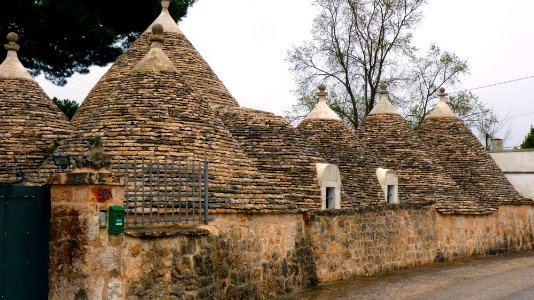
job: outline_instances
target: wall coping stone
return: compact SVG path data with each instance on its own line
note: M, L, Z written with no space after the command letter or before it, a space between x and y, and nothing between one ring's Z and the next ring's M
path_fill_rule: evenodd
M375 206L368 206L359 208L327 210L309 212L311 216L340 216L356 214L362 214L372 212L392 211L412 209L421 209L433 206L435 203L435 201L425 201L427 202L411 203L387 204L383 204Z
M128 226L123 234L143 239L159 238L177 236L183 235L186 236L206 236L212 234L214 230L210 230L209 226L197 224L191 225L175 224L170 225L154 225L132 226Z
M120 186L124 186L124 180L122 176L113 175L108 173L91 173L60 173L52 174L48 179L47 183L53 185L103 185Z
M312 210L305 208L253 208L246 207L242 208L225 208L209 209L210 216L213 214L232 214L236 213L241 214L271 214L275 215L284 214L295 214L306 213Z

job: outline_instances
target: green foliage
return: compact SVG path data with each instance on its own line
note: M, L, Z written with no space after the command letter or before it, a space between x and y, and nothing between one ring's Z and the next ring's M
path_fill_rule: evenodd
M530 131L525 138L522 144L520 145L521 149L534 149L534 127L531 126Z
M148 26L161 12L160 0L24 0L2 1L2 7L0 11L0 36L5 37L10 30L19 34L21 47L19 56L25 67L31 70L33 76L44 73L46 78L59 85L66 84L66 79L76 72L83 74L88 72L88 68L93 65L102 66L114 61ZM172 16L178 21L186 14L188 8L197 0L173 0L169 9Z
M74 115L79 107L79 105L76 101L67 99L62 99L62 100L55 97L52 100L58 107L67 117L70 121Z

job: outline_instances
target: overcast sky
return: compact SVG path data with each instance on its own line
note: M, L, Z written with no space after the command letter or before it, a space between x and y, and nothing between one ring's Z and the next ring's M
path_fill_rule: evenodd
M198 0L180 24L181 29L214 70L242 106L269 111L281 115L297 101L291 90L295 87L285 59L288 50L310 38L311 23L317 12L309 0L272 0L268 1L250 0ZM469 62L471 73L462 79L462 87L469 89L526 77L534 76L534 20L532 16L534 1L524 0L497 1L493 0L429 0L423 11L424 19L414 35L416 45L422 50L427 49L430 43L435 43L445 50L453 52ZM508 117L511 133L504 146L518 146L534 123L534 98L532 89L534 78L518 81L472 91L503 117ZM67 98L82 101L90 89L103 74L107 68L91 68L91 74L84 76L74 76L66 87L56 87L39 77L39 81L50 97Z

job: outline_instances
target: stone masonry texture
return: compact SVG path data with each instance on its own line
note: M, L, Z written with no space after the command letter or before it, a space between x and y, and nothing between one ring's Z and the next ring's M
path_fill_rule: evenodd
M228 131L221 120L217 118L207 102L195 96L179 74L172 72L130 72L123 77L120 84L107 96L106 101L86 111L92 117L77 127L77 135L67 142L60 150L75 156L80 155L87 147L86 143L97 135L102 136L104 151L115 161L120 158L132 158L143 157L149 160L186 158L199 161L209 159L210 202L222 208L243 209L253 203L255 209L267 208L271 204L271 208L276 206L275 199L280 197L267 180L263 178L256 168L250 165L246 155Z
M108 174L84 173L60 173L51 177L52 186L51 191L51 215L49 251L49 299L59 300L70 299L117 299L122 293L120 254L120 248L123 239L123 235L107 235L107 228L99 228L99 211L113 205L121 205L124 198L124 182L117 177ZM104 202L99 201L92 191L96 189L104 189L109 191L111 197Z
M299 124L297 128L299 134L303 136L308 144L312 145L329 163L337 165L341 173L342 191L342 197L341 208L351 208L381 203L385 202L385 197L377 178L375 170L379 166L373 154L364 152L364 148L358 147L353 131L346 126L342 121L329 119L306 119Z
M522 204L532 203L532 200L522 197L507 180L501 170L478 140L458 117L434 117L426 119L417 131L418 136L427 146L433 158L442 165L445 172L452 177L465 193L476 199L484 205L493 208L498 207L499 203Z
M273 215L261 214L248 215L242 214L227 214L218 216L208 228L208 233L189 233L165 238L137 237L131 234L126 235L122 254L126 286L126 299L265 299L303 289L317 284L309 238L305 234L304 223L300 214L277 214Z
M431 156L425 144L420 141L414 131L400 115L395 113L380 113L367 116L356 132L356 141L360 147L365 147L368 152L374 154L382 168L395 170L399 179L399 189L398 193L400 202L436 201L436 209L443 213L483 214L493 212L495 208L485 206L470 195L464 194L457 184Z
M245 151L251 162L274 186L283 193L285 199L301 207L312 209L317 209L320 205L320 189L317 179L316 163L326 162L319 155L297 132L284 118L270 113L250 109L230 107L218 110L218 115L222 120L235 139Z
M349 210L331 210L292 214L218 214L210 225L187 229L172 229L170 234L163 236L150 228L140 228L126 233L121 252L122 279L125 299L266 299L300 290L317 284L353 278L357 276L369 276L383 272L469 256L482 256L531 249L533 244L531 224L534 220L534 207L526 205L504 205L497 213L478 215L450 215L438 213L429 202L416 204L385 205Z
M15 172L19 170L24 171L26 175L30 176L37 171L42 162L61 144L64 139L71 135L72 129L70 124L66 117L48 97L34 80L0 78L0 181L6 182L16 180Z
M202 97L212 105L233 106L237 106L237 102L233 98L208 65L183 34L166 32L163 46L163 50L179 70L181 77L184 78L184 83L193 89L195 97ZM152 34L149 32L145 32L138 38L124 54L120 56L112 66L93 88L80 107L72 121L73 125L78 126L82 126L91 121L94 109L106 104L109 96L121 83L124 76L130 72L136 63L137 63L146 55L150 48L150 38Z

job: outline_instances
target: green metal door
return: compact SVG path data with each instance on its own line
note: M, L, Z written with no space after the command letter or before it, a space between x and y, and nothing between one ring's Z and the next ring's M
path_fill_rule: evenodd
M47 299L48 289L48 248L50 221L50 192L49 187L10 185L0 185L0 299Z

